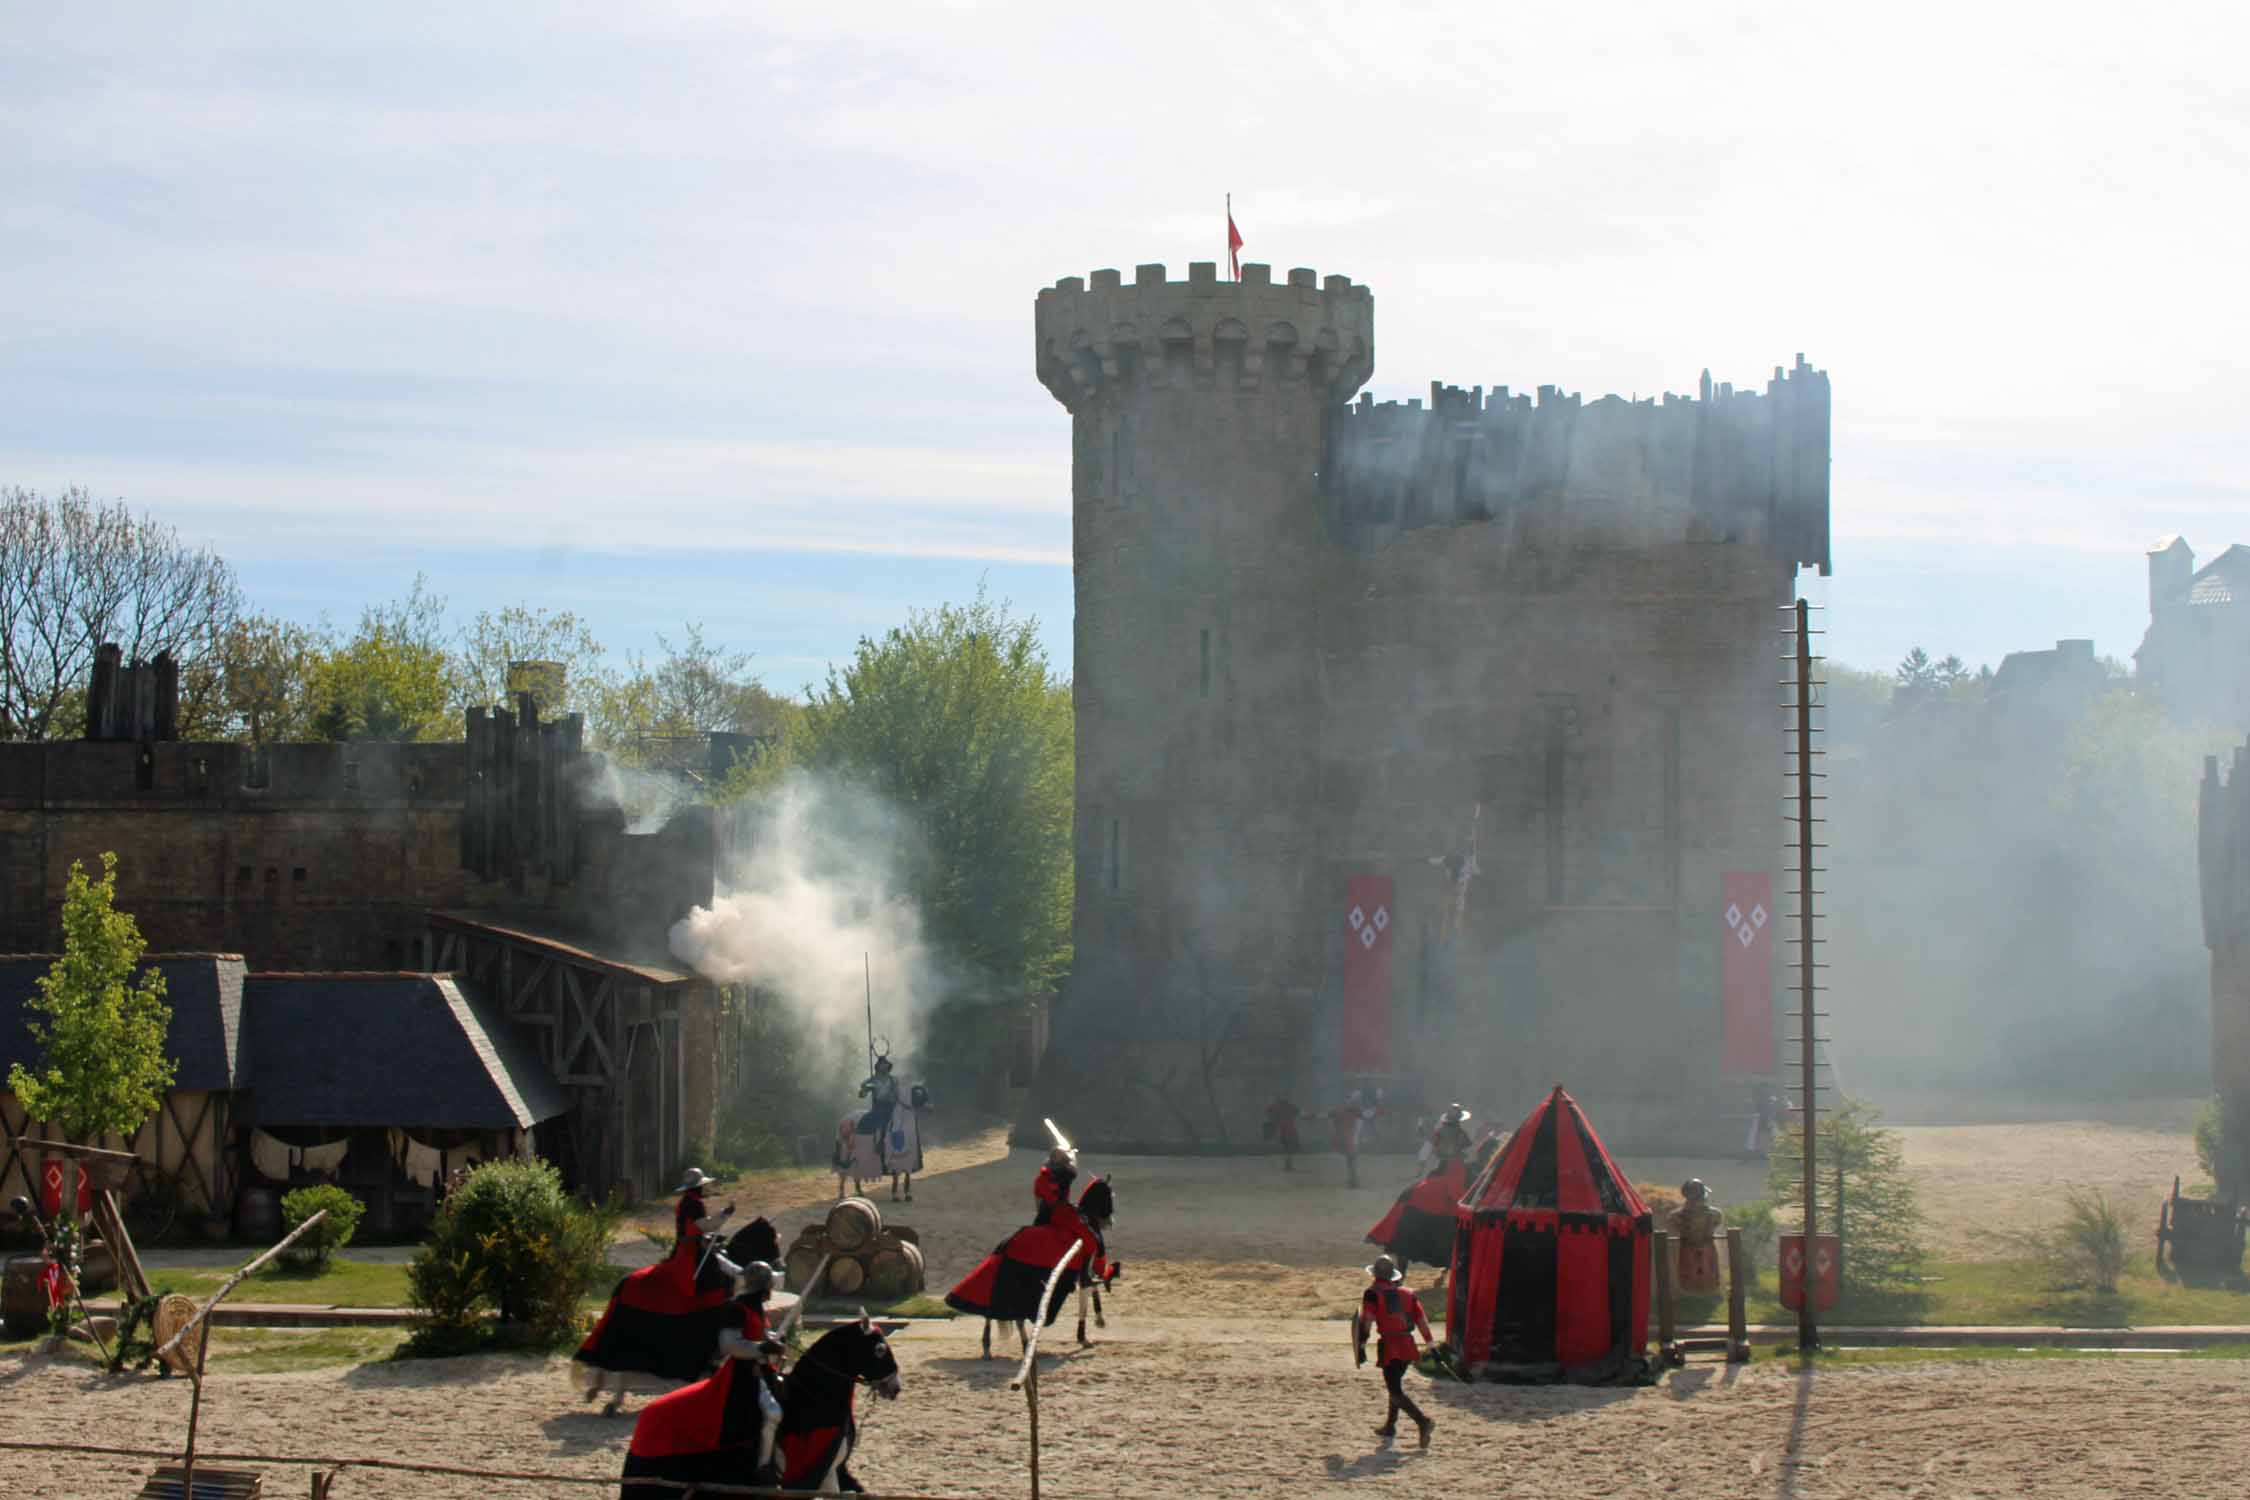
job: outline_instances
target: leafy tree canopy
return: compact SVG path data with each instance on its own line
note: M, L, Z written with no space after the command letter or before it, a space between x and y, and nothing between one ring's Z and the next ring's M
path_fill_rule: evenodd
M79 861L71 865L63 906L64 953L38 982L40 994L28 1004L47 1019L26 1021L43 1054L37 1071L12 1063L7 1084L29 1116L80 1139L107 1133L129 1139L158 1107L176 1072L165 1046L171 1017L163 975L152 967L135 975L146 946L131 914L114 910L116 855L104 852L100 880L90 879Z

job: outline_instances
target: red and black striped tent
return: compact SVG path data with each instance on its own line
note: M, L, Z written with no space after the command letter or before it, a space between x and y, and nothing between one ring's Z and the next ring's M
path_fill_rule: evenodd
M1651 1213L1607 1152L1576 1102L1559 1085L1530 1114L1469 1190L1458 1209L1448 1291L1448 1345L1460 1367L1485 1378L1522 1380L1637 1381L1649 1375L1645 1353L1650 1287Z

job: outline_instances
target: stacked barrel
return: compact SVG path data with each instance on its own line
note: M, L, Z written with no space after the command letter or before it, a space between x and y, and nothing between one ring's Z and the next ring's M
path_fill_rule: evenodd
M810 1297L856 1298L873 1304L888 1304L925 1290L924 1265L917 1231L902 1225L885 1226L875 1202L854 1196L835 1203L822 1223L806 1226L785 1253L785 1288Z

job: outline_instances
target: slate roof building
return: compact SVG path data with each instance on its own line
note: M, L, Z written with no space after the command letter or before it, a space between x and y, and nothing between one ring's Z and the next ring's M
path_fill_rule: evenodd
M228 1220L244 1186L275 1193L314 1181L338 1181L368 1205L367 1233L411 1231L434 1207L443 1173L468 1162L537 1151L572 1105L530 1039L469 984L451 975L412 973L246 974L241 958L229 955L159 955L150 961L164 975L173 1019L168 1041L176 1061L175 1087L133 1142L107 1142L143 1157L142 1181L173 1181L191 1215ZM53 955L0 957L0 1078L11 1061L37 1066L38 1052L22 1022ZM12 1095L0 1090L0 1198L35 1193L40 1163L23 1138L53 1138L45 1126L29 1121Z
M144 1160L143 1183L159 1175L178 1185L184 1212L225 1218L240 1180L227 1147L233 1129L236 1102L245 1082L242 1006L246 970L240 957L222 954L151 954L145 961L165 977L167 1003L174 1013L168 1042L176 1062L173 1086L132 1143L104 1142L136 1151ZM23 1146L24 1137L55 1138L43 1124L29 1121L5 1080L16 1062L34 1071L43 1059L25 1023L38 1017L30 1006L56 955L0 955L0 1203L20 1194L37 1199L40 1162L35 1149Z
M2234 543L2198 569L2193 550L2182 536L2163 537L2148 554L2150 623L2135 657L2138 680L2154 690L2175 722L2205 724L2236 731L2250 729L2250 546Z

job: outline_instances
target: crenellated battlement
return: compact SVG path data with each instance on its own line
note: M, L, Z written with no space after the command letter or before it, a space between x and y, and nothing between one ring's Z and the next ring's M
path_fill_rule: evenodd
M1139 265L1129 286L1116 269L1096 270L1090 278L1068 277L1039 292L1035 312L1036 366L1040 381L1074 413L1109 390L1139 386L1245 390L1304 389L1329 402L1346 400L1373 372L1373 305L1370 291L1339 274L1322 279L1310 268L1291 269L1278 284L1266 264L1244 264L1238 281L1221 281L1214 262L1194 262L1185 281L1169 281L1163 264Z
M1612 395L1592 401L1543 385L1533 397L1502 386L1461 388L1433 382L1428 401L1378 402L1365 395L1336 427L1323 477L1333 528L1347 544L1372 546L1403 530L1540 515L1559 541L1576 529L1611 541L1703 539L1759 543L1790 560L1829 572L1829 380L1799 355L1794 368L1777 367L1762 394L1702 378L1698 394L1628 399Z

